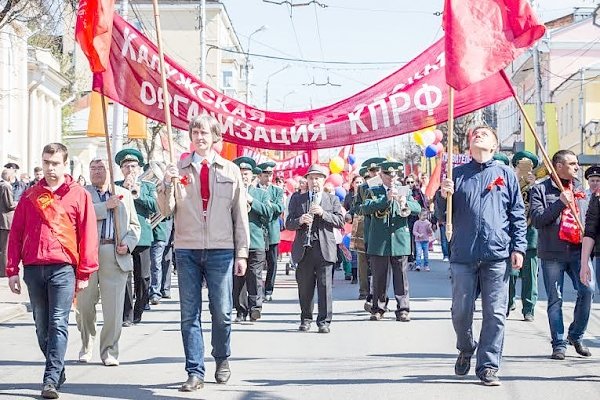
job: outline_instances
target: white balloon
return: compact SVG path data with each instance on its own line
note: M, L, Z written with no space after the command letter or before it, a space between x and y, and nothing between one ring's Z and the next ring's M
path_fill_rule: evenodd
M436 136L434 130L432 129L428 129L423 131L422 132L422 140L424 144L424 148L431 144L436 140Z

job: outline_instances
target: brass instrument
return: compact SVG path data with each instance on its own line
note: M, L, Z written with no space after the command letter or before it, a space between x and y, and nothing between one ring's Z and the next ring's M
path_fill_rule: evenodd
M149 168L140 175L137 179L138 186L141 182L145 182L153 184L154 186L158 186L162 182L164 178L164 171L166 170L166 166L164 163L157 161L149 161ZM153 229L166 218L159 212L150 215L148 221L152 229ZM131 192L134 197L138 196L137 190L132 190Z
M407 196L404 196L404 200L400 201L395 199L391 201L394 202L398 205L400 217L406 218L411 215L411 211L408 205L406 199ZM385 218L389 215L390 211L390 206L384 210L375 212L375 217L381 219ZM396 181L395 181L393 185L394 190L398 192L402 192L404 187L403 185Z
M528 177L533 174L537 178L539 178L533 168L533 162L528 158L524 158L518 161L516 168L516 173L519 183L520 190L524 204L525 208L525 214L528 219L529 224L529 212L530 208L529 193L531 188L533 184L529 183ZM538 166L537 170L541 169Z
M314 187L312 192L313 196L312 195L312 200L309 206L309 212L310 214L310 209L314 205L320 205L321 199L321 197L317 195L321 192L318 188ZM306 248L312 247L311 243L312 229L312 222L308 225L307 234L303 246ZM313 217L314 219L314 214Z

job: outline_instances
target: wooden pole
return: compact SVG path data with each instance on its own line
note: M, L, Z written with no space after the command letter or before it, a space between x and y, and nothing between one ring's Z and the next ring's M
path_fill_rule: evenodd
M543 159L546 166L551 175L552 178L561 192L566 191L555 169L547 152L534 128L532 123L525 112L523 105L513 89L513 98L515 99L516 103L524 118L528 127L531 131L535 141L542 154ZM574 216L582 234L584 233L584 228L579 216L573 203L569 202L568 206ZM510 82L505 75L505 79L510 85Z
M453 180L453 151L454 129L454 88L450 86L449 87L448 121L447 150L447 165L446 169L447 175L447 179ZM452 237L453 231L452 216L453 218L452 210L453 204L452 199L452 195L447 195L446 220L446 237L449 242Z
M116 195L116 187L114 177L113 159L111 149L111 143L109 134L106 105L106 99L104 95L105 94L101 94L101 100L102 106L103 118L105 137L106 149L108 161L108 165L110 185L110 190L112 195ZM115 244L120 246L120 232L117 215L114 208L113 211L113 221L115 232Z
M173 165L175 163L173 138L170 111L170 105L167 82L163 49L162 44L162 37L158 4L158 0L153 0L153 5L155 25L157 36L157 43L159 56L163 102L163 107L165 115L165 121L169 145L169 155L170 161Z

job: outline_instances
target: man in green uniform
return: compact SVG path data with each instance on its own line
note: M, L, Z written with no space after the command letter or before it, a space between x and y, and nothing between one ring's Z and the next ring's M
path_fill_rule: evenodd
M152 214L159 212L156 195L156 186L148 182L137 182L141 167L144 163L143 154L136 149L129 148L119 151L115 156L115 162L119 165L125 180L114 182L118 185L123 187L131 192L141 228L141 234L140 239L132 254L134 267L133 272L133 279L134 291L131 287L131 274L127 281L124 309L123 326L130 326L141 321L142 315L149 302L149 292L151 276L151 266L150 247L154 239L153 233L149 220ZM134 292L135 294L135 305L134 302Z
M359 218L358 224L363 224L363 244L359 238L354 239L357 254L359 283L359 300L366 300L365 306L365 310L370 311L371 305L371 291L369 279L370 273L370 265L366 250L368 241L369 226L371 219L371 215L364 215L361 211L361 206L366 198L369 187L367 180L378 176L380 169L379 164L385 161L385 158L376 157L366 160L361 166L361 174L365 179L365 183L359 187L354 202L352 209L355 218ZM361 223L360 219L364 219Z
M261 318L263 292L262 281L262 273L266 263L266 250L269 246L266 241L268 239L267 230L271 214L271 205L269 193L265 190L253 186L252 182L256 173L260 174L261 170L257 168L254 159L247 157L240 157L232 161L240 168L244 186L247 191L246 197L247 201L250 232L250 246L246 272L244 276L234 276L233 287L233 296L234 306L237 311L237 316L234 322L243 322L249 315L252 322Z
M268 249L266 254L267 266L267 272L265 284L265 296L264 301L271 301L274 287L277 269L278 247L280 240L280 227L279 218L284 210L284 194L283 189L272 184L273 170L275 166L275 162L266 162L256 166L262 170L258 177L259 182L257 187L265 190L269 193L271 201L271 215L268 227L268 234L269 238Z
M520 173L521 164L525 163L529 164L531 169L536 168L539 163L538 157L528 151L519 151L513 157L512 164L515 167L525 206L525 214L527 218L527 231L526 235L527 243L527 249L524 259L523 266L520 270L512 269L509 281L509 293L507 315L516 308L515 300L517 279L521 277L521 298L523 306L522 312L524 321L530 322L534 322L534 312L538 294L537 284L538 276L538 265L537 254L538 232L536 228L532 226L529 216L529 193L531 188L535 183L536 177L531 171L526 175Z
M419 214L421 210L419 203L414 200L408 189L403 194L396 185L395 181L401 170L402 164L394 161L385 161L380 164L382 185L374 186L369 189L367 197L361 207L362 214L371 216L369 227L367 253L369 257L372 271L372 287L373 303L371 309L371 320L380 320L384 314L387 300L386 296L390 266L392 271L394 292L397 304L396 315L396 320L406 322L410 321L409 310L408 256L411 252L411 241L407 217L412 214Z

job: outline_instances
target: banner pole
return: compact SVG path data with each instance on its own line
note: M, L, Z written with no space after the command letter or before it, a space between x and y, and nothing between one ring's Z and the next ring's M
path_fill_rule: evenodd
M542 154L543 159L546 166L551 175L552 178L561 192L566 191L553 165L549 156L533 126L533 125L525 111L521 101L513 90L513 96L521 113L533 135L535 141ZM574 216L582 234L585 231L583 225L573 203L569 202L568 206ZM504 78L511 84L507 77Z
M112 195L116 195L116 187L114 179L114 173L113 160L111 148L111 143L109 135L108 123L106 105L106 97L101 93L101 98L103 117L104 131L105 135L106 151L108 160L107 165L108 163L110 190ZM113 209L113 220L115 232L115 244L116 246L120 245L120 232L117 215L116 214L115 209Z
M163 102L163 107L165 115L165 121L169 145L169 153L170 163L174 164L175 163L173 138L170 111L170 105L165 68L164 54L162 44L162 37L158 4L158 0L153 0L153 5L155 25L157 36L157 43L159 56Z
M447 164L446 168L447 174L447 179L453 180L453 152L454 130L454 99L455 91L453 87L449 86L448 122L447 149ZM453 204L452 199L452 195L447 195L446 220L446 237L449 242L452 239L453 229L452 218L453 220L452 208Z

